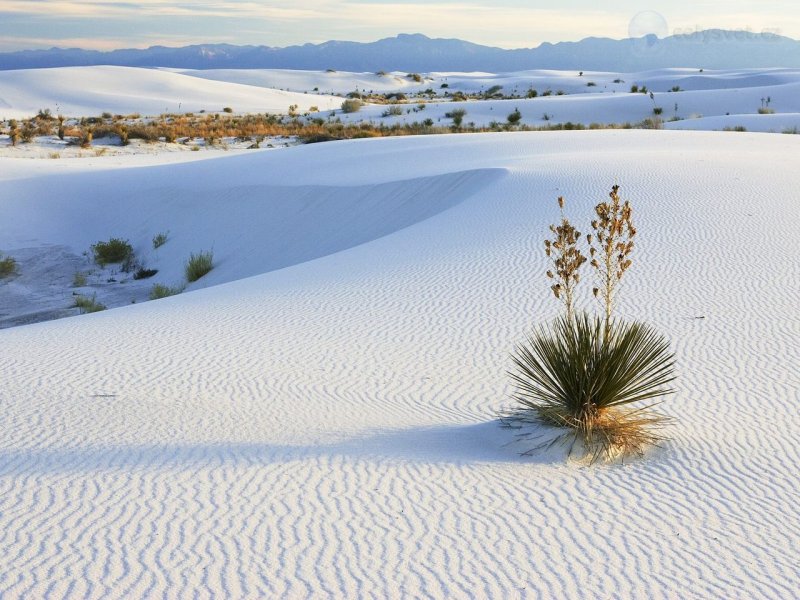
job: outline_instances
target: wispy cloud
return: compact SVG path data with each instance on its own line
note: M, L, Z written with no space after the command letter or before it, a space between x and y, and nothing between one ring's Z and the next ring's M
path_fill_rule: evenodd
M423 33L435 37L454 37L501 47L531 47L545 41L575 40L590 36L626 37L630 20L643 5L633 0L620 0L613 8L597 9L598 4L589 0L565 0L562 8L552 9L552 3L534 0L436 0L429 2L418 0L318 0L268 1L136 0L120 2L84 0L3 0L0 4L0 47L10 48L16 41L29 47L39 45L71 45L78 40L85 47L104 49L112 47L136 47L153 42L152 35L162 43L193 43L219 41L276 45L344 39L367 41L400 33ZM744 1L737 12L718 10L718 2L704 2L698 5L678 0L665 10L670 32L713 27L759 31L779 29L786 35L800 35L800 17L780 3L767 5ZM15 18L26 26L24 33L9 25ZM106 32L95 36L89 33L94 30ZM109 31L112 23L116 28L113 36Z

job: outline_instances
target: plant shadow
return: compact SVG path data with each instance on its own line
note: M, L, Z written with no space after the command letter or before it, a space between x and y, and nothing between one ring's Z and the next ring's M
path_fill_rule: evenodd
M504 427L500 419L484 423L401 429L379 430L331 444L297 445L262 443L189 443L52 448L0 449L0 477L36 474L117 470L179 469L186 467L201 468L231 466L257 466L297 461L341 458L349 461L410 462L464 466L489 463L510 465L564 463L565 453L562 449L544 449L522 456L527 447L520 448L516 442L514 431Z

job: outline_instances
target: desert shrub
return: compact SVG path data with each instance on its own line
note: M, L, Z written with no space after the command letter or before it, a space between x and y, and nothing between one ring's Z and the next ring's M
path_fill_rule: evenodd
M224 107L223 110L223 112L228 113L233 113L233 108L231 107Z
M746 127L739 125L740 126L729 127L725 127L724 126L723 131L730 132L747 132L747 131Z
M417 83L421 83L423 80L422 76L418 73L411 73L407 75L407 78L411 79Z
M658 116L645 119L637 124L638 128L645 129L654 129L658 130L663 129L663 120Z
M534 98L538 97L538 91L532 88L527 91L526 96L528 98Z
M363 102L359 99L355 98L351 98L344 101L341 106L342 111L346 113L354 113L359 111L363 105Z
M646 447L664 439L658 430L669 420L651 410L655 399L673 392L668 386L674 379L674 357L665 338L649 326L641 323L627 323L612 316L616 292L622 278L631 265L631 256L635 234L630 203L619 198L619 186L614 185L607 201L597 204L592 224L593 234L586 236L591 266L595 271L596 286L593 291L604 307L603 316L575 311L574 290L581 280L579 270L586 260L578 247L581 235L563 214L564 200L560 197L561 224L549 227L556 237L545 241L545 251L553 266L547 273L553 293L565 306L565 313L550 325L539 326L513 353L511 377L516 387L514 407L504 414L504 422L515 429L534 422L568 430L527 451L562 441L572 450L579 444L591 460L641 455ZM521 439L529 440L538 434L534 432L520 434Z
M213 266L213 252L210 251L206 252L200 252L196 254L192 253L185 267L186 278L188 282L193 282L198 280L212 270Z
M598 85L595 82L591 81L587 83L587 87L595 87Z
M484 98L488 99L502 96L502 92L503 86L501 85L495 85L488 88L484 94Z
M445 117L453 120L453 124L455 127L459 127L463 124L463 119L467 112L465 109L456 109L446 113Z
M94 293L91 297L80 295L75 295L73 307L79 309L81 314L98 312L106 309L108 307L96 301L96 296Z
M678 92L682 91L681 87L678 85L674 86L671 89L672 92Z
M575 318L561 317L551 326L538 328L516 351L512 358L514 367L511 376L516 386L515 397L519 407L509 415L509 423L519 425L530 421L569 429L555 439L568 444L571 451L578 442L593 460L599 458L612 459L618 456L642 455L645 448L664 439L657 430L667 422L666 417L632 404L650 401L673 392L667 385L674 380L674 358L665 339L649 326L639 323L616 323L612 335L606 335L602 319L583 313Z
M152 241L152 245L153 249L157 249L164 245L168 240L169 232L162 232L153 236Z
M399 116L403 114L403 110L401 106L394 105L387 108L382 115L384 118L392 116Z
M93 140L93 128L88 128L83 130L77 141L81 148L90 148Z
M124 262L132 257L133 253L132 247L128 241L117 238L111 238L107 241L100 241L90 247L96 263L104 267L107 264L120 263Z
M663 111L663 108L661 107L655 107L653 110L654 115L658 116L662 115Z
M758 109L758 114L763 115L774 114L775 110L771 108L766 107L762 107Z
M149 300L155 300L179 294L184 290L181 286L169 286L156 283L151 289L149 296Z
M638 85L635 84L631 86L630 92L633 93L639 93L640 89Z
M16 261L13 257L9 256L4 257L0 253L0 279L4 278L9 277L18 273L18 267Z
M507 116L507 120L510 125L515 125L521 121L522 115L516 107L515 110Z

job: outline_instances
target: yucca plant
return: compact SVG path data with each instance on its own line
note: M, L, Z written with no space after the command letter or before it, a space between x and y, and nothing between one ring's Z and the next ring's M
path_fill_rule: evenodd
M670 352L668 341L651 327L641 323L612 322L613 334L607 337L605 323L601 318L583 313L572 318L560 317L549 327L539 327L512 355L514 369L509 373L516 386L515 399L518 405L503 417L511 427L535 421L570 430L547 443L566 442L571 452L578 442L593 461L601 457L612 459L618 456L642 455L648 445L656 444L664 438L657 431L669 419L649 410L654 404L631 406L635 403L651 401L674 392L668 386L674 379L674 355Z
M603 300L604 309L602 317L576 311L574 306L575 288L580 283L579 270L586 259L577 246L581 235L563 214L564 199L558 198L562 224L549 226L555 239L545 241L545 253L554 266L546 275L554 283L550 288L564 306L565 314L549 325L538 327L512 355L513 368L509 373L516 387L514 407L501 416L510 427L539 423L567 429L551 441L534 446L527 454L542 446L562 441L569 445L570 453L578 443L593 462L602 456L607 459L643 454L646 447L664 439L658 431L669 419L651 410L655 399L673 392L668 386L674 379L674 356L665 337L643 323L627 323L612 316L616 291L620 281L630 266L635 234L630 203L619 200L619 186L614 185L607 201L595 207L597 219L591 223L596 235L587 237L591 259L598 281L594 294ZM542 432L529 431L518 436L528 440Z

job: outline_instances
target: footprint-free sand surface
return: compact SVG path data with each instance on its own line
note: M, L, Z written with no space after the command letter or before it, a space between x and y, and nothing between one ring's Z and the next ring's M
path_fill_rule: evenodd
M798 593L799 559L800 376L799 137L779 135L652 131L593 131L466 135L339 142L160 165L145 161L123 169L98 161L3 160L0 172L0 249L8 253L51 245L79 257L90 243L113 236L128 238L168 285L178 281L188 252L213 248L217 267L181 295L72 318L0 330L0 595L4 598L792 598ZM554 316L559 308L547 289L542 239L558 216L556 197L565 196L569 216L585 231L593 208L616 182L634 206L639 241L621 293L620 316L647 320L672 339L678 365L677 392L658 408L675 419L668 444L622 466L569 463L558 449L525 457L495 416L510 401L509 352L531 327ZM151 236L168 229L171 239L155 254L148 251Z

